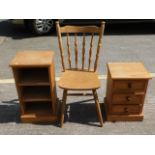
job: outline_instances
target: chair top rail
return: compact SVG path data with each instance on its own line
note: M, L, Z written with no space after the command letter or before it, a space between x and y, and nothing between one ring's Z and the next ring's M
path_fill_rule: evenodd
M100 27L94 26L72 26L68 25L66 26L60 27L61 33L99 33L100 31Z

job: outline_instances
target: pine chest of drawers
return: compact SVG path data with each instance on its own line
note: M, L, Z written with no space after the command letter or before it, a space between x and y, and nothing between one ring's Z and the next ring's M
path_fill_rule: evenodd
M148 82L151 77L150 75L145 68L142 63L108 63L107 66L108 72L107 89L105 101L106 110L107 118L108 121L139 121L143 120L143 108L145 96L147 89Z

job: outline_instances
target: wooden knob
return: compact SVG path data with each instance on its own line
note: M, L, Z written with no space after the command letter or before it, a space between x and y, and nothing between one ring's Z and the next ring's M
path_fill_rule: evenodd
M131 97L129 96L127 96L126 99L128 102L131 101Z
M125 114L126 113L128 113L128 108L126 106L124 109Z
M128 88L131 89L132 87L132 85L129 81L128 86Z

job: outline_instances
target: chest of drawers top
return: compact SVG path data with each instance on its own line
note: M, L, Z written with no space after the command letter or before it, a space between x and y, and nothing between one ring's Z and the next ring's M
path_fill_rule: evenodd
M126 63L108 63L107 65L108 67L108 71L112 79L117 80L117 79L122 80L120 79L126 80L139 79L137 80L142 79L151 79L151 76L145 68L143 64L138 62L128 63L124 62Z

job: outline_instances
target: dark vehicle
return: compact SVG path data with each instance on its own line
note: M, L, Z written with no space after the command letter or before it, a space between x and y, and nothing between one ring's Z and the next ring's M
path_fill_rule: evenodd
M25 25L25 27L31 31L33 33L37 35L42 35L46 34L50 32L54 29L55 25L55 21L57 20L49 19L13 19L12 18L11 23L19 25L20 24Z
M14 24L23 24L27 28L33 33L37 35L43 35L48 33L54 30L55 30L55 21L57 21L57 19L13 19L10 21ZM63 25L67 24L80 25L93 25L91 24L99 25L100 22L104 20L107 24L112 23L135 23L146 22L155 21L151 19L59 19L60 23Z

